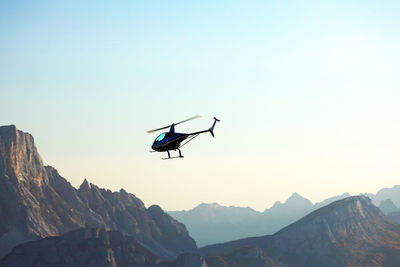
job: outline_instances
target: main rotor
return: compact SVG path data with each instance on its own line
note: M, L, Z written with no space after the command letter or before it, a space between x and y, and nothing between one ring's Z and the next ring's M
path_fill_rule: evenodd
M184 120L177 123L173 123L170 125L163 127L151 130L148 130L147 133L151 133L161 130L165 129L170 128L170 131L174 132L174 126L178 125L185 122L196 119L201 117L200 115L196 115L194 116Z

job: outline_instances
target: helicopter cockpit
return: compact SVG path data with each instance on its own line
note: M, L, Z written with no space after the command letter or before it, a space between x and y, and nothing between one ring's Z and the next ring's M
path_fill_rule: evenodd
M155 144L161 141L166 137L166 133L163 133L159 135L155 140L153 144Z

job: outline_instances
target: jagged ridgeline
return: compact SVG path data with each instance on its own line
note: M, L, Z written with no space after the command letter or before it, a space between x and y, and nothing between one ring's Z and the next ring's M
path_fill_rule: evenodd
M273 235L250 238L205 247L201 249L204 255L208 256L207 261L210 266L225 266L217 264L225 263L229 266L244 266L248 267L263 266L294 266L298 267L321 266L337 267L342 266L400 266L400 226L387 218L377 207L373 205L370 199L364 196L355 196L334 202L311 213L294 223L284 228Z
M195 242L189 235L184 225L175 220L167 214L158 206L151 206L147 210L142 201L133 195L123 190L116 192L99 188L85 180L79 189L75 188L52 167L44 165L34 143L34 139L30 134L17 130L15 126L0 126L0 258L10 252L13 247L24 242L50 236L58 236L75 229L86 227L95 228L103 228L109 230L116 230L125 235L133 237L139 244L158 257L164 259L175 259L179 254L198 251Z
M204 247L199 250L183 224L173 219L158 206L152 206L147 209L139 199L123 190L116 192L99 188L85 180L78 190L73 187L51 167L44 167L31 135L18 130L13 126L2 126L0 130L0 267L17 266L110 266L161 267L256 267L279 266L307 267L332 266L355 266L396 267L400 266L400 226L389 219L365 196L349 197L319 208L274 234L238 240ZM381 208L393 213L395 205L389 202L383 202Z

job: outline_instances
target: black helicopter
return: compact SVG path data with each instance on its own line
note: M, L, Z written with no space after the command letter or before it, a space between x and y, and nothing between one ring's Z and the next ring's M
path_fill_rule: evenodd
M161 134L156 138L152 145L152 149L155 150L150 152L168 152L168 158L161 158L163 159L183 158L180 148L189 142L202 133L210 132L213 137L215 137L213 130L217 121L221 121L214 117L214 121L210 129L191 133L179 133L175 132L175 126L184 122L195 119L201 117L198 115L192 117L177 123L174 123L168 126L152 130L147 131L147 133L152 133L163 129L170 128L169 131ZM179 150L179 156L175 157L170 157L170 150ZM185 140L187 141L182 144L181 143Z

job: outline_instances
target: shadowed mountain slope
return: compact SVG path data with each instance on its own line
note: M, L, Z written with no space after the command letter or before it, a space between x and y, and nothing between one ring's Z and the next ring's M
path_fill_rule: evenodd
M43 237L60 235L71 230L84 227L101 227L106 229L117 230L123 234L133 236L138 242L161 258L171 259L184 252L193 252L198 251L195 242L188 234L186 227L161 210L159 206L153 206L147 209L140 199L122 189L119 193L99 188L85 180L79 189L75 189L71 184L58 174L56 170L50 166L44 167L42 160L36 149L33 138L30 134L17 130L15 126L0 126L0 256L5 255L17 244Z
M128 236L124 236L118 231L107 231L103 229L96 228L75 230L58 237L49 237L35 241L28 242L17 246L0 262L1 267L11 267L39 266L43 267L58 266L77 266L88 266L99 267L103 266L116 267L130 266L141 267L207 267L206 263L199 255L191 254L182 254L175 260L168 261L160 259L149 250L135 240L135 238Z
M365 196L356 196L337 201L313 212L273 235L244 239L205 247L200 250L207 256L210 267L218 266L223 260L229 267L244 261L249 263L246 267L281 266L400 266L400 226L391 221ZM251 254L242 252L250 250L254 251Z

